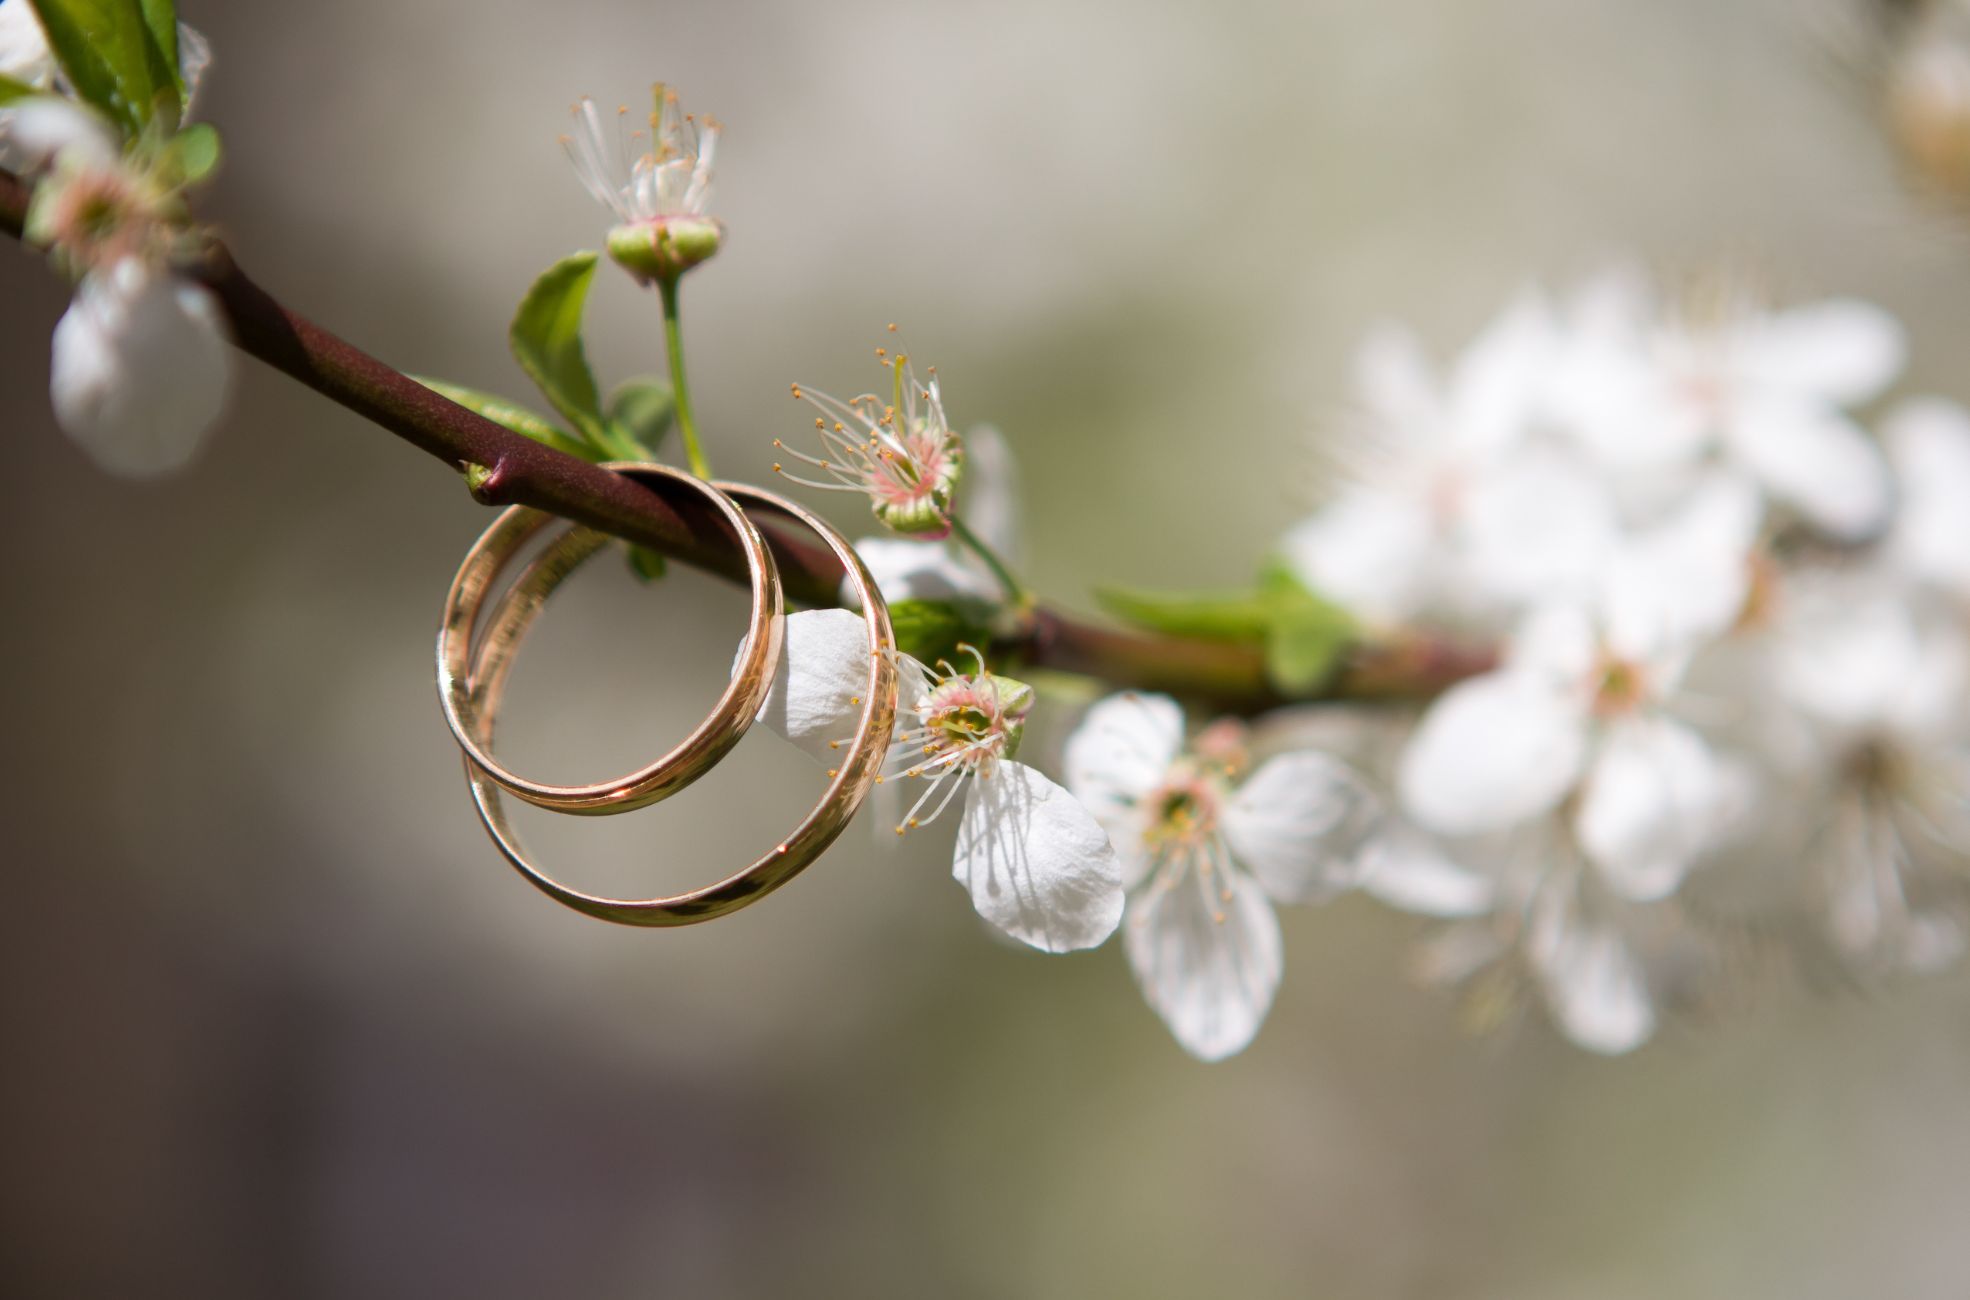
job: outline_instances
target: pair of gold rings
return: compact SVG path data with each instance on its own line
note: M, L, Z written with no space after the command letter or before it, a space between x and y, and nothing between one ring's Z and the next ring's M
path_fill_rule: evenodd
M531 780L506 769L493 755L494 728L502 694L520 643L553 591L610 540L597 531L573 525L543 546L485 612L496 581L530 543L557 522L556 517L523 505L506 509L470 548L447 594L437 642L437 681L444 716L464 755L465 771L476 808L496 846L521 875L553 899L586 915L633 926L678 926L708 920L737 910L781 886L817 858L843 830L879 776L895 719L896 679L889 614L873 579L846 539L812 512L785 498L740 483L708 482L656 463L620 463L606 466L662 494L691 491L708 501L746 559L752 604L749 622L729 683L711 712L692 733L657 760L625 776L595 784L562 786ZM861 607L870 643L869 674L856 730L822 799L787 837L760 859L713 884L672 896L622 900L590 894L566 885L536 866L511 824L504 795L565 814L607 815L649 806L681 790L719 763L760 714L779 668L784 646L784 600L777 564L749 511L790 519L816 533L839 560Z

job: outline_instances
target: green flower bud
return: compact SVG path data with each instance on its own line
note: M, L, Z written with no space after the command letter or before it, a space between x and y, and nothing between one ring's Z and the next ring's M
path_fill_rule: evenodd
M707 217L668 217L616 226L608 232L606 247L611 258L642 281L674 279L685 271L714 255L719 248L723 233L719 223Z

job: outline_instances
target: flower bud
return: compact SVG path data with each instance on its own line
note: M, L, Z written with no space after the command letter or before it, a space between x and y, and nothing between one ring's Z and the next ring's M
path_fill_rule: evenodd
M719 251L723 228L713 219L685 215L619 225L609 231L605 247L612 259L642 281L671 280Z

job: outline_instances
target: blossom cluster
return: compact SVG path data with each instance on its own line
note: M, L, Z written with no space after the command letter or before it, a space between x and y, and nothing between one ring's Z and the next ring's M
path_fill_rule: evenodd
M1406 715L1333 705L1193 728L1174 699L1123 692L1090 708L1063 747L1060 784L1013 760L1032 693L985 670L923 669L903 701L919 723L900 741L895 774L932 780L897 830L950 802L950 783L976 778L956 844L955 870L985 917L1047 951L1096 945L1117 927L1143 993L1187 1050L1211 1060L1244 1048L1267 1015L1283 970L1275 903L1319 901L1351 889L1441 921L1417 963L1428 978L1466 985L1484 1015L1539 997L1564 1033L1592 1051L1625 1052L1649 1038L1665 1004L1697 995L1743 941L1814 917L1799 945L1828 947L1865 973L1934 968L1961 954L1970 913L1970 710L1970 412L1933 396L1874 410L1904 367L1903 330L1881 309L1844 299L1777 311L1726 287L1663 303L1641 276L1616 272L1559 301L1523 294L1440 376L1408 333L1384 330L1361 351L1353 413L1328 442L1337 472L1320 507L1281 538L1278 558L1305 588L1351 611L1361 637L1425 635L1501 645L1496 665ZM972 552L949 541L873 539L862 544L891 600L995 598ZM859 634L851 616L820 613L793 622L838 620L834 671L810 634L793 638L788 684L819 736L843 734ZM1003 457L965 487L989 516L1011 520Z
M1962 953L1970 843L1970 710L1970 412L1937 397L1913 397L1873 411L1904 367L1904 331L1882 310L1845 299L1770 311L1737 289L1713 286L1666 304L1635 274L1607 274L1557 305L1530 294L1513 305L1439 379L1403 335L1378 338L1361 357L1357 472L1281 545L1297 574L1371 618L1501 638L1499 667L1445 692L1391 746L1386 778L1407 849L1366 862L1359 884L1402 907L1455 920L1427 948L1424 969L1442 979L1486 983L1507 970L1541 992L1559 1026L1583 1047L1620 1053L1648 1038L1664 999L1689 996L1743 934L1782 932L1796 917L1813 917L1831 948L1863 973L1935 968Z

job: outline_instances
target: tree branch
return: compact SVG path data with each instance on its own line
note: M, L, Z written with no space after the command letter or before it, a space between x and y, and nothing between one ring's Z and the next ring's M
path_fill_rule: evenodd
M237 347L460 471L475 465L489 470L472 495L487 505L526 504L646 547L734 582L746 578L742 554L714 511L689 495L674 498L517 434L458 405L282 305L247 276L216 241L201 263L181 269L213 292L227 315ZM1200 698L1222 708L1249 713L1283 701L1267 682L1260 650L1245 644L1136 634L1093 626L1044 608L1037 611L1028 632L1006 648L1036 666L1100 677L1118 685ZM1360 646L1330 686L1329 697L1412 697L1428 695L1491 664L1490 653L1419 641ZM790 601L811 605L835 605L841 569L826 549L764 525ZM21 180L0 170L0 228L20 237L30 192Z

